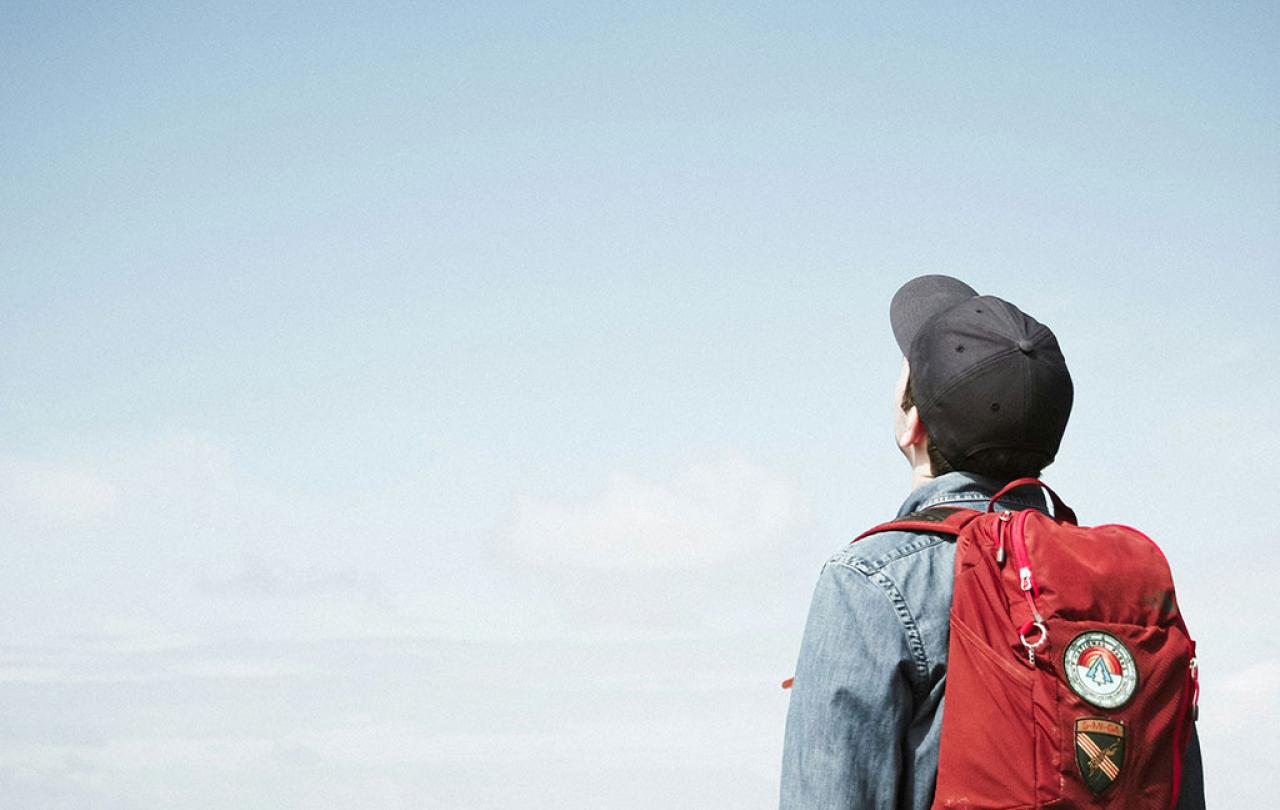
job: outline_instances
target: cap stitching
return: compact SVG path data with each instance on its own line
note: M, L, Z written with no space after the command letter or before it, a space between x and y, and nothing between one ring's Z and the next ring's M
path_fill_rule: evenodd
M964 382L980 371L984 370L1007 356L1021 353L1016 346L1011 349L1007 349L992 355L977 363L957 375L945 386L936 392L923 403L928 406L935 404L939 398L948 393L955 387Z
M928 399L923 401L927 405L932 405L943 395L974 373L983 369L1008 355L1022 354L1016 343L1013 347L992 355L968 368L965 372L957 375L954 379ZM1040 328L1028 338L1035 348L1039 347L1044 337L1053 337L1053 332L1043 324L1037 324ZM1009 340L1008 336L994 331L979 324L970 324L973 328L1000 339ZM1027 418L1024 412L1023 419Z

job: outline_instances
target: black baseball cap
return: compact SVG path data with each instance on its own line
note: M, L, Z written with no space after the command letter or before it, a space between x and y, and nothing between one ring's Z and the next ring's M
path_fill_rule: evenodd
M977 293L965 283L947 276L931 275L913 279L897 291L890 306L890 317L894 335L909 364L913 397L933 445L954 468L962 470L986 451L999 449L1023 452L1043 468L1056 457L1073 402L1073 383L1054 332L1006 300Z

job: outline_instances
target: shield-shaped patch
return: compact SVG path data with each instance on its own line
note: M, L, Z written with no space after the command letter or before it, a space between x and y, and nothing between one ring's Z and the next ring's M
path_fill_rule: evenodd
M1096 717L1085 717L1075 720L1075 746L1077 763L1084 781L1094 795L1098 795L1110 788L1118 778L1123 767L1125 751L1125 727L1123 723Z

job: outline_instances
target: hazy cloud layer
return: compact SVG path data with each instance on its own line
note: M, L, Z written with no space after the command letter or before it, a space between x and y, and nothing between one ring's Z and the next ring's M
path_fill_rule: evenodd
M594 496L577 500L550 500L518 496L507 534L511 552L529 563L546 567L565 566L588 569L665 570L695 569L736 559L772 558L804 527L808 514L804 498L795 484L738 454L726 454L692 464L665 480L647 480L630 473L616 472Z
M517 588L540 597L555 609L553 626L558 632L600 638L643 638L658 635L700 636L741 633L746 626L761 630L800 621L804 600L821 560L794 553L813 524L808 497L795 482L738 452L709 453L660 477L615 471L586 498L540 499L518 495L498 548L499 569L509 571Z
M323 809L353 806L475 808L520 806L555 808L689 806L731 798L735 807L772 807L785 695L777 686L777 646L745 638L714 643L462 643L423 639L178 647L150 651L0 650L0 654L37 657L50 671L46 677L0 682L0 705L8 706L0 741L0 787L15 807L49 807L54 795L79 806L163 809L179 798L184 808L278 808L282 802ZM75 723L58 703L76 699Z
M114 484L75 464L21 462L11 460L0 464L0 506L11 522L21 525L62 528L90 523L108 515L116 505L118 494Z

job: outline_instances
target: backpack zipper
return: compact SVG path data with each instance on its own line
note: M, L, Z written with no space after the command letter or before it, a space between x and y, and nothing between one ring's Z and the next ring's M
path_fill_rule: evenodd
M1019 511L1013 523L1010 539L1015 562L1018 567L1019 586L1025 597L1033 618L1019 628L1019 637L1027 653L1028 665L1034 668L1036 664L1036 651L1047 642L1048 633L1035 601L1039 593L1033 574L1025 537L1025 525L1033 509ZM1027 634L1034 630L1039 630L1039 637L1033 642L1028 640ZM1001 521L1009 520L1003 516L1007 513L1001 513Z
M1014 523L1011 541L1016 565L1017 564L1021 591L1030 593L1029 599L1033 596L1038 596L1038 588L1035 584L1025 538L1025 525L1032 509L1019 512ZM1030 603L1034 612L1035 606L1032 600Z

